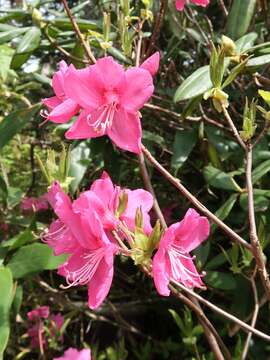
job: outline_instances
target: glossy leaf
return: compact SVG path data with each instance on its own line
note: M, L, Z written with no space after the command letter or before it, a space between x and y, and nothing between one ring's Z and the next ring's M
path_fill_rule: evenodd
M11 113L3 119L4 120L0 122L0 150L26 125L31 119L33 115L38 111L39 105L34 105L34 106L27 108L23 108L19 110L17 110Z
M238 196L238 194L232 194L228 199L215 213L215 214L219 219L223 221L224 220L228 217L233 207L237 200ZM214 232L217 227L214 223L212 226L212 232Z
M270 63L270 54L266 54L268 55L263 55L258 57L254 57L248 60L247 64L246 65L247 68L258 67L266 65Z
M233 39L237 39L242 36L246 33L248 29L254 14L256 4L256 0L234 0L231 7L228 18L227 29L227 35Z
M216 188L227 190L237 191L241 191L241 189L230 174L225 173L218 169L210 165L209 165L204 168L203 173L207 184Z
M245 35L238 39L235 43L238 55L239 54L244 53L251 48L254 44L258 36L258 34L254 32L252 32Z
M190 99L198 96L203 94L213 86L210 77L210 69L208 65L200 68L196 70L196 71L183 81L183 82L178 88L174 96L174 102L177 102L185 100L190 100Z
M51 249L45 244L36 243L29 245L23 246L16 252L7 265L12 272L14 278L21 278L27 275L45 270L52 270L57 268L61 264L65 262L66 256L64 255L58 256L54 256Z
M173 147L173 155L171 161L171 165L175 170L176 171L182 166L187 159L197 141L198 136L197 131L196 129L190 129L192 130L177 131L175 135Z
M254 184L258 181L265 175L270 171L270 160L266 160L254 169L252 173L252 181Z
M208 271L205 277L204 276L204 280L207 285L216 289L227 290L232 290L236 288L236 282L233 274L215 271Z

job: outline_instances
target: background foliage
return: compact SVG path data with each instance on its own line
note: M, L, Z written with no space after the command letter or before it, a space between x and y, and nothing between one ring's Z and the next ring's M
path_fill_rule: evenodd
M60 154L63 142L70 152L69 176L73 178L69 190L75 196L80 190L87 189L92 181L98 177L103 169L109 172L115 182L131 188L143 187L137 160L132 154L119 152L107 138L68 142L63 135L68 125L42 124L41 99L52 95L50 79L60 60L64 59L79 68L85 65L84 53L60 1L23 1L0 2L0 218L0 357L6 348L4 359L39 359L39 352L30 348L27 334L26 312L40 305L48 305L65 316L67 330L64 335L64 344L49 347L47 359L60 354L68 346L90 346L96 359L214 359L194 314L176 299L159 297L151 282L129 261L117 260L114 284L109 299L99 311L93 314L88 308L86 290L82 288L65 290L58 288L62 281L53 270L64 260L53 256L50 249L40 242L39 234L52 219L51 211L23 214L20 205L23 196L39 196L46 192L47 184L38 165L38 158L45 163L50 149ZM190 6L182 13L175 11L174 1L169 1L162 26L157 30L156 43L152 46L150 40L154 24L159 12L160 1L131 1L132 11L125 15L119 1L92 0L86 1L68 1L82 33L86 36L98 58L108 53L125 65L134 64L134 45L138 17L144 18L142 54L146 56L155 49L161 52L161 66L155 81L155 95L142 111L143 143L161 163L182 181L206 206L234 229L244 238L248 239L247 202L244 175L244 154L233 137L223 115L217 112L210 99L204 101L203 94L213 87L209 69L211 43L219 44L222 33L236 41L238 56L249 57L239 75L225 87L230 99L230 111L238 129L242 127L245 99L258 98L258 104L269 110L263 100L258 97L258 89L269 90L270 39L269 32L270 18L268 1L242 0L223 1L213 0L206 9ZM232 244L227 236L213 224L210 239L196 251L198 268L207 271L205 279L208 289L203 296L244 320L250 320L254 306L251 278L254 267L249 253L243 248ZM253 158L253 181L255 189L255 207L260 241L268 258L269 255L269 201L270 197L269 178L270 163L269 134L267 130L264 137L255 148ZM168 222L177 221L191 205L149 165L153 186ZM246 334L216 314L206 309L206 313L233 354L233 359L240 359ZM256 326L266 333L270 333L269 310L260 282L256 281L261 311ZM249 359L264 359L269 358L270 346L258 337L251 341ZM263 115L257 112L257 134L266 125ZM103 20L104 13L111 15L111 25L109 33ZM234 66L232 61L225 71L225 80ZM121 23L123 16L130 16L128 23Z

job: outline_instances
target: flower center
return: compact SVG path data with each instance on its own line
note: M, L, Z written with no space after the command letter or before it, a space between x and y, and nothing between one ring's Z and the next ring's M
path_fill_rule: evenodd
M101 261L105 254L105 250L102 246L101 248L93 250L90 250L81 255L81 259L82 258L84 263L81 267L76 270L72 271L69 271L66 267L65 269L67 274L66 276L66 280L68 285L64 287L62 287L66 289L73 286L82 285L89 283L96 271Z
M200 278L204 275L203 274L199 274L196 272L194 272L189 269L183 264L182 259L191 261L196 258L195 257L195 256L191 257L183 251L183 249L179 246L175 244L173 244L169 246L168 251L168 255L170 260L172 275L174 279L182 279L180 278L188 279L192 280L192 278Z
M103 98L103 103L97 110L96 115L95 113L96 118L94 122L93 122L91 118L94 115L88 115L87 119L88 123L92 128L93 126L94 131L98 133L103 134L105 133L107 129L111 127L119 102L119 97L116 90L114 89L108 89L104 91Z

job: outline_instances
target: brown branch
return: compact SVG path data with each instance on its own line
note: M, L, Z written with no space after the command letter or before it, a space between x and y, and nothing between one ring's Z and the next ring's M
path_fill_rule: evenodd
M235 232L228 226L204 206L195 196L190 193L180 181L180 180L171 175L151 154L143 145L142 149L144 154L150 163L170 182L179 190L181 194L185 197L199 210L207 217L211 220L223 230L232 240L250 250L252 249L251 245L245 241L242 237Z
M152 53L159 36L165 12L167 5L167 0L160 0L160 6L158 15L154 25L154 29L150 40L150 43L145 55L146 58L150 56Z
M254 300L254 310L251 322L251 326L254 327L255 327L259 311L260 305L259 307L258 295L255 281L255 277L257 272L257 268L256 268L250 280L253 292ZM248 353L249 348L251 339L252 338L252 334L253 333L249 332L247 338L245 342L244 348L242 353L241 360L245 360Z
M243 321L239 319L235 316L215 305L198 294L192 290L187 288L183 285L173 280L170 282L182 290L186 293L194 297L200 302L205 305L213 311L217 313L227 319L238 324L241 328L247 332L251 332L255 335L262 338L267 341L270 342L270 335L268 335L247 324Z
M223 105L222 107L223 113L225 117L229 124L230 128L231 128L233 133L239 144L245 151L246 147L246 146L244 142L240 136L238 131L235 126L234 123L231 118L225 106Z
M82 34L76 21L70 10L68 5L67 0L62 0L65 10L71 22L75 32L76 32L77 36L81 43L89 60L93 63L96 63L96 60L94 55L91 50L90 46L86 42L83 35Z
M252 251L258 268L258 272L261 279L262 284L264 288L269 301L270 301L270 286L269 275L266 269L263 252L259 241L257 232L255 216L254 203L253 185L252 180L252 146L249 142L246 147L246 183L248 199L248 209L250 232L250 240L252 247Z

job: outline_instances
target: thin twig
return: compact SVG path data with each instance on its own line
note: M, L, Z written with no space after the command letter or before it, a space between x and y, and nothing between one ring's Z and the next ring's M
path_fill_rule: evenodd
M254 273L250 279L251 284L253 292L254 298L254 310L252 318L251 325L253 327L255 327L259 311L259 306L258 295L255 281L255 277L257 272L257 267L254 272ZM252 336L252 334L253 333L249 332L246 340L245 343L241 358L241 360L245 360L248 353L249 348Z
M142 152L138 154L138 156L139 166L146 190L148 190L153 196L154 201L153 208L155 212L157 217L160 221L163 228L167 228L166 222L163 215L156 197L151 181L145 162L144 156ZM136 52L136 67L139 67L140 61L141 51L142 39L142 35L141 31L139 31L138 36L138 40Z
M66 0L62 0L65 10L71 22L75 32L76 32L77 36L81 43L84 49L87 56L92 63L96 63L96 60L94 54L93 54L89 45L85 40L83 35L82 34L76 21L69 8L68 4Z
M262 139L269 129L270 128L270 124L268 120L266 120L265 123L264 127L259 134L257 138L253 144L252 146L254 147L255 146L259 144L259 143Z
M238 324L241 328L247 332L251 332L255 335L262 338L267 341L270 342L270 335L268 335L247 324L233 315L224 310L202 297L198 294L192 290L187 288L183 285L173 280L171 280L171 284L172 283L188 294L194 296L198 301L202 303L215 312L219 314L229 320Z
M146 58L152 54L154 48L159 36L161 27L165 13L165 12L167 5L167 0L160 0L160 6L158 15L155 22L154 27L150 41L150 43L145 55Z
M246 242L243 238L234 231L222 221L210 211L194 196L190 193L180 181L180 180L171 175L151 154L143 145L142 147L143 153L152 165L170 182L180 191L182 195L188 199L192 204L206 216L210 219L224 231L225 231L228 236L237 243L243 246L251 251L252 248L250 244Z
M228 11L225 5L223 0L218 0L220 6L223 12L226 17L228 16Z
M254 203L253 185L252 180L252 146L249 142L246 147L246 183L248 199L248 209L250 232L250 240L252 247L252 251L258 268L258 272L260 276L262 284L264 288L269 301L270 301L270 286L269 275L266 269L263 252L259 241L257 232L255 216Z
M246 148L246 146L234 124L234 123L231 118L225 106L226 105L222 105L222 109L225 117L228 122L229 125L232 130L232 131L234 135L241 147L245 150Z

